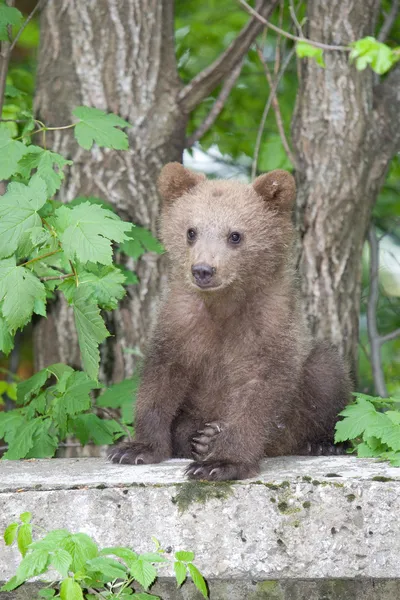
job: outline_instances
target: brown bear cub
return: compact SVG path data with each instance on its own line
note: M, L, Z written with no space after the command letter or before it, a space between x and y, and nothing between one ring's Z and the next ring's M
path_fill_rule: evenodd
M256 476L263 456L309 453L311 447L331 442L338 413L348 401L350 386L346 370L337 352L326 344L313 342L308 334L297 299L295 278L292 261L294 233L291 220L291 211L295 197L295 181L289 173L280 170L261 175L251 186L234 181L208 180L174 162L163 167L158 184L164 202L161 233L170 261L169 287L163 301L145 362L136 408L136 439L111 449L109 456L113 462L135 464L157 463L171 457L194 458L186 472L191 479L232 480Z

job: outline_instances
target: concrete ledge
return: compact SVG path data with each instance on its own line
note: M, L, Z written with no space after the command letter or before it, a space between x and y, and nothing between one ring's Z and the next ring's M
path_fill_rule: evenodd
M400 470L379 462L346 457L285 457L265 460L260 478L232 484L205 484L188 482L182 474L188 461L173 461L151 466L115 466L102 459L62 459L0 462L0 532L23 511L33 512L35 522L46 529L65 527L73 531L82 531L93 536L100 546L127 545L139 552L152 551L151 535L157 537L165 548L194 550L196 562L206 578L216 586L247 587L246 595L219 592L213 597L217 600L224 598L342 598L338 594L321 596L319 587L314 596L312 591L317 584L334 585L330 580L359 580L357 591L346 590L347 598L400 598ZM18 553L0 541L0 580L4 581L13 574L18 563ZM376 579L384 592L369 596L370 577ZM274 594L253 595L262 585L277 585ZM295 580L299 582L294 586L299 590L306 585L304 596L284 593ZM196 598L183 592L171 596L166 592L164 598ZM168 578L172 575L167 566L164 575Z

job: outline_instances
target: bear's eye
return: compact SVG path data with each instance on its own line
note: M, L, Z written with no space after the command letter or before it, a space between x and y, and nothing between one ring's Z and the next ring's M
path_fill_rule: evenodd
M189 242L194 242L196 238L197 234L195 230L193 228L189 228L187 232L187 238Z
M238 232L232 232L229 236L228 241L233 244L237 244L240 243L241 239L241 234Z

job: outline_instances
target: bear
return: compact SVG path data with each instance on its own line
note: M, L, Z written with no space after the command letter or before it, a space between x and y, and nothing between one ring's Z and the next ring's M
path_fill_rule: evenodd
M251 185L229 180L211 180L176 163L169 163L162 170L157 184L163 203L161 222L161 238L169 258L169 284L161 303L155 328L146 354L136 407L135 439L110 449L109 460L124 464L142 464L157 463L169 458L192 458L186 472L190 479L217 481L252 478L258 474L261 458L293 454L310 454L313 448L333 448L332 439L338 413L349 401L350 385L348 371L338 352L326 343L312 341L299 303L293 253L295 236L291 215L296 193L294 177L286 171L277 170L261 175Z

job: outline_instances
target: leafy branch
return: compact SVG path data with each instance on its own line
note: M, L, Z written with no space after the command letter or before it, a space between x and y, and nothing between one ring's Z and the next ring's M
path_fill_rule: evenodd
M4 532L5 545L10 546L16 542L22 558L15 575L2 587L0 591L11 591L22 585L30 578L45 574L51 569L59 574L57 581L40 590L39 597L44 599L59 598L63 600L83 600L85 593L85 598L110 598L124 600L132 599L143 600L156 600L160 598L147 592L158 576L158 570L172 562L178 588L183 584L188 573L204 598L208 598L208 590L204 578L193 562L195 556L193 552L177 551L173 557L160 547L160 543L154 537L155 551L139 554L127 547L118 546L100 549L92 538L83 533L71 533L65 529L55 529L47 533L31 522L32 514L24 511L19 518L20 522L11 523ZM141 585L146 592L134 593L131 588L137 584ZM35 531L42 533L40 538L33 541Z

